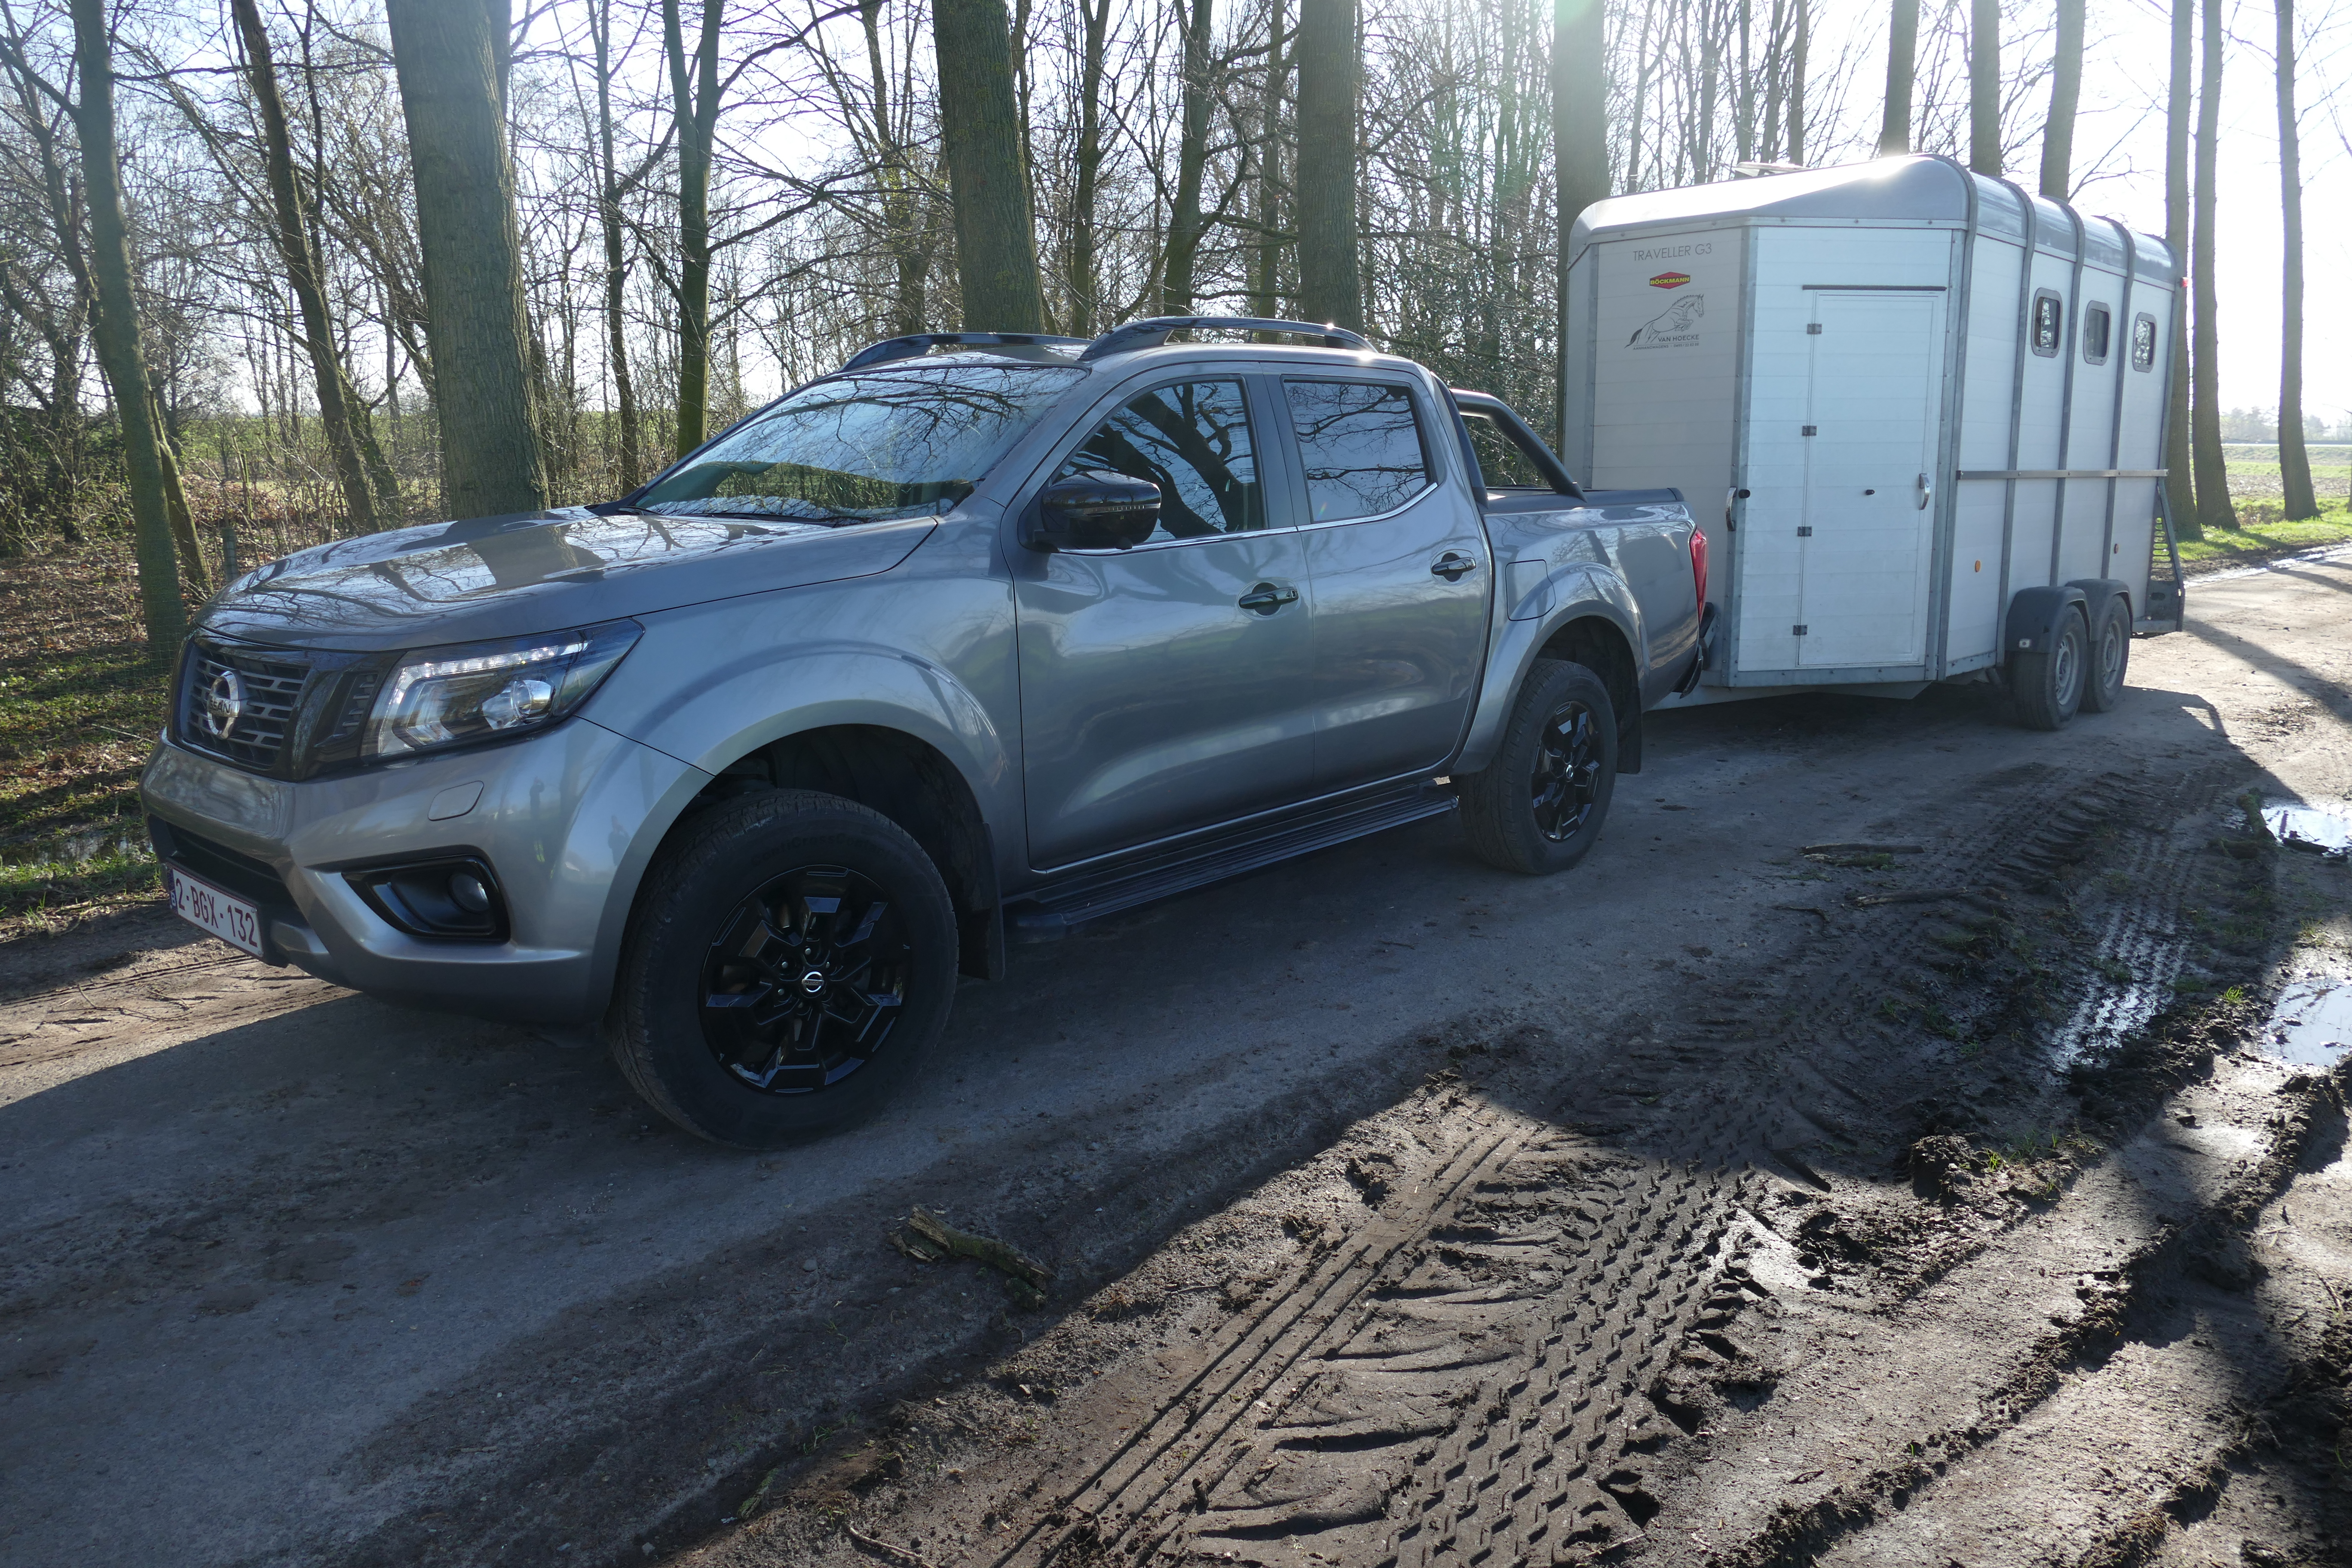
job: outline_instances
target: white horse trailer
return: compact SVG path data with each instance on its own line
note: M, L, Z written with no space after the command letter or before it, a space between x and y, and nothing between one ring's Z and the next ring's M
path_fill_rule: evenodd
M1562 450L1571 470L1598 488L1679 488L1710 535L1710 597L1717 613L1708 668L1690 702L1827 687L1899 698L1954 678L2005 681L2024 721L2054 729L2082 706L2103 710L2118 697L2131 634L2178 628L2182 607L2178 558L2162 512L2162 455L2176 330L2179 265L2164 243L1937 157L1916 156L1613 198L1589 207L1574 226L1568 290Z

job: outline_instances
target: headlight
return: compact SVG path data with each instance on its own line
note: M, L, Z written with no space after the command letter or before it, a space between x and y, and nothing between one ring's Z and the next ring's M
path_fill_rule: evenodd
M643 632L636 622L622 620L574 630L492 642L426 649L405 655L384 679L370 715L362 755L372 758L391 757L530 731L559 721L583 703Z

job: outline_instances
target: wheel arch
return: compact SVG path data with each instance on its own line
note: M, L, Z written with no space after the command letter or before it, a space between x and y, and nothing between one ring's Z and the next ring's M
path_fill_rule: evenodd
M1456 773L1473 773L1486 766L1499 743L1510 707L1538 658L1560 658L1586 665L1601 676L1617 710L1621 773L1639 772L1641 762L1641 679L1643 641L1635 611L1614 599L1605 589L1623 590L1623 584L1586 573L1580 584L1572 576L1567 584L1569 603L1540 620L1497 620L1502 645L1490 654L1473 725L1454 767Z

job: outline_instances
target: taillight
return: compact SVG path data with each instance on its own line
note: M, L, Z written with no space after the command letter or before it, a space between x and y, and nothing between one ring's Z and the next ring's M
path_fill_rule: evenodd
M1706 536L1703 531L1695 527L1690 541L1690 555L1696 591L1696 607L1703 615L1707 599L1707 551Z

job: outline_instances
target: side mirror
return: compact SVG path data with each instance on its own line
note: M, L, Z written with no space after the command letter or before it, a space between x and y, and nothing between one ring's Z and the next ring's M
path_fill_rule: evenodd
M1115 474L1094 472L1055 481L1041 493L1020 528L1020 542L1024 547L1043 552L1080 550L1129 549L1149 538L1157 526L1162 494L1156 484Z

